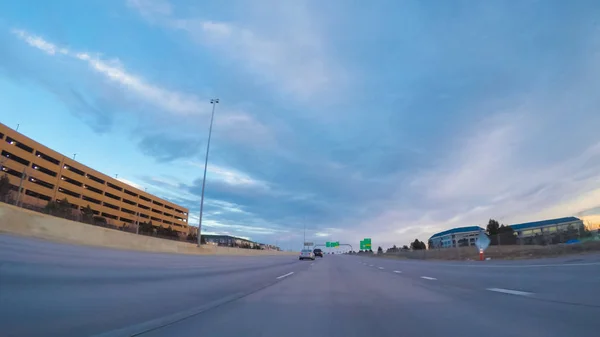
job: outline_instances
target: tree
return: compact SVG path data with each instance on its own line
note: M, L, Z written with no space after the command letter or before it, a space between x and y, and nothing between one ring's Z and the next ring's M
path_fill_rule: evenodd
M403 245L402 250L409 250L409 247L407 245Z
M4 202L8 202L10 197L11 190L11 186L9 178L7 174L5 173L0 179L0 201Z
M52 215L56 214L58 209L58 205L55 201L51 200L50 199L44 208L44 212Z
M396 245L393 245L393 247L387 249L386 252L387 253L396 253L400 250L399 249Z
M93 216L93 218L92 223L97 226L101 226L106 227L107 225L107 221L104 217L98 216Z
M486 228L487 235L490 237L490 245L494 246L498 245L498 234L500 229L500 225L497 220L491 219L490 219Z
M517 238L515 235L514 231L511 226L507 226L501 225L498 229L497 239L496 240L498 245L516 245L517 243ZM489 244L493 244L494 238L491 238L491 243Z
M82 215L82 221L85 223L92 223L93 219L94 213L92 209L89 204L81 211Z
M153 226L151 221L149 222L141 222L139 225L139 233L142 234L150 235L154 234L154 226Z
M499 221L493 220L495 219L490 219L487 226L487 234L491 236L496 235L498 234L498 230L500 226L498 222Z
M377 252L379 254L383 254L383 250L381 246L379 246Z
M66 197L61 200L56 202L56 214L54 214L54 215L66 218L67 217L72 214L72 208L70 203L69 203L67 198Z
M419 239L414 239L416 240L411 243L411 249L414 250L421 250L426 249L426 245L425 243L418 240Z

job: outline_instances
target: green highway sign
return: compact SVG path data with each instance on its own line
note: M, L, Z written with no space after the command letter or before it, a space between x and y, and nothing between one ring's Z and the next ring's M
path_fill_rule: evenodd
M339 247L339 242L326 242L326 247L331 248Z
M331 247L331 242L326 242L326 246L327 248Z
M372 246L371 245L371 238L365 238L361 241L360 242L360 249L363 250L370 250Z

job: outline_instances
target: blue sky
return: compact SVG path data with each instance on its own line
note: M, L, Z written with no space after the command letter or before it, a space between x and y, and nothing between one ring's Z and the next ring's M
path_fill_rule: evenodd
M600 213L600 23L600 5L594 1L374 1L370 2L326 1L226 1L126 0L4 2L0 3L0 121L67 155L75 153L80 162L190 208L190 223L196 225L212 97L219 97L207 181L204 232L233 234L298 249L304 224L311 241L335 240L357 244L364 237L373 237L373 245L407 244L415 238L424 240L437 231L457 226L484 225L490 217L508 223L574 215L597 221Z

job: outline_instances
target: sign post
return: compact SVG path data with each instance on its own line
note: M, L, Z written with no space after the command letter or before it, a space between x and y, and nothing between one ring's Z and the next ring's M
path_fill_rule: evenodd
M371 240L371 238L364 238L365 249L370 250L372 249Z
M475 244L478 249L479 251L480 262L484 260L484 252L490 244L490 240L486 234L482 231L481 230Z

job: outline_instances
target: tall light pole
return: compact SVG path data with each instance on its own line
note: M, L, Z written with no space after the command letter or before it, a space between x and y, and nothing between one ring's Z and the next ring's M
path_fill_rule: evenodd
M211 99L210 102L212 105L212 110L209 131L206 154L204 170L202 187L201 194L201 201L199 218L198 235L197 234L198 240L198 247L202 246L201 245L201 232L203 212L204 195L205 191L205 186L207 170L207 166L209 154L210 145L212 130L215 111L216 104L220 103L217 97L216 99Z
M303 249L307 248L306 247L306 223L304 223L303 228Z

